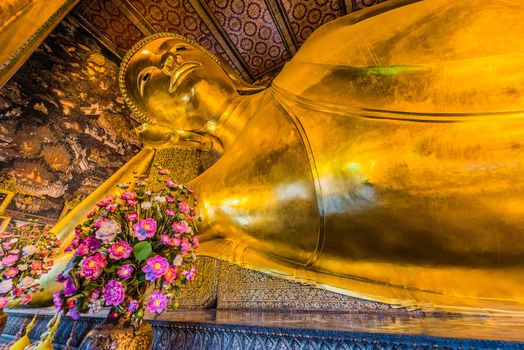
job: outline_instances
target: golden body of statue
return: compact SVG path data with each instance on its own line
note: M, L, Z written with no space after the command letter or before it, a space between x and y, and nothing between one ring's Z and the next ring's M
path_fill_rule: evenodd
M123 62L121 80L127 102L144 125L139 129L146 148L55 228L56 233L69 234L101 196L110 191L118 181L131 177L131 170L146 173L156 149L176 144L211 144L223 150L222 158L190 184L202 197L201 254L220 258L285 278L305 281L350 295L404 306L461 311L495 310L516 312L524 310L524 113L524 3L514 1L450 0L428 0L419 2L393 1L334 20L313 33L266 91L242 97L234 90L245 89L216 63L216 59L196 45L174 35L156 35L137 44Z

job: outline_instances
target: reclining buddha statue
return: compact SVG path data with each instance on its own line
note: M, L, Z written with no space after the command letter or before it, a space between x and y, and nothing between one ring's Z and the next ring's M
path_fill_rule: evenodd
M144 123L139 129L144 149L54 228L55 232L67 237L95 203L119 182L137 173L147 172L156 151L177 143L192 147L213 147L223 153L218 161L189 184L201 196L200 254L226 260L253 269L365 299L428 310L524 312L524 92L524 3L506 0L450 0L392 1L331 21L314 32L268 88L254 93L258 88L241 83L217 58L195 43L173 34L158 34L140 41L128 54L122 64L120 82L126 101L137 119Z

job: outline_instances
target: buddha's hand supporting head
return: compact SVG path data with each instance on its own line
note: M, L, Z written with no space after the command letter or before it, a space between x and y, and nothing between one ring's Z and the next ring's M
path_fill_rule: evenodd
M126 56L122 63L119 80L121 89L126 101L136 118L143 122L165 126L176 130L195 131L202 129L209 120L218 119L231 100L238 96L236 89L250 88L239 80L229 67L219 65L220 60L195 43L175 34L162 33L145 38L134 46Z

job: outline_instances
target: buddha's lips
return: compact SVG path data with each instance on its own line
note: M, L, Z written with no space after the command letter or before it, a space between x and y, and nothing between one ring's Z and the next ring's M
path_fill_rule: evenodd
M194 70L200 67L201 63L194 61L189 61L184 63L179 67L175 70L172 73L170 82L169 91L171 93L175 91L178 87L185 76Z

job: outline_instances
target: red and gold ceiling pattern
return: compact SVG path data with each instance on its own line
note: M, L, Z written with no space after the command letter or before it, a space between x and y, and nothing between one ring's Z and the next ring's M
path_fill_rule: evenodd
M147 35L159 32L174 32L193 39L212 52L222 57L228 62L246 79L253 82L267 74L271 75L283 65L316 28L338 17L353 11L368 7L385 0L84 0L75 10L74 15L84 27L97 37L104 45L120 57L139 40Z

